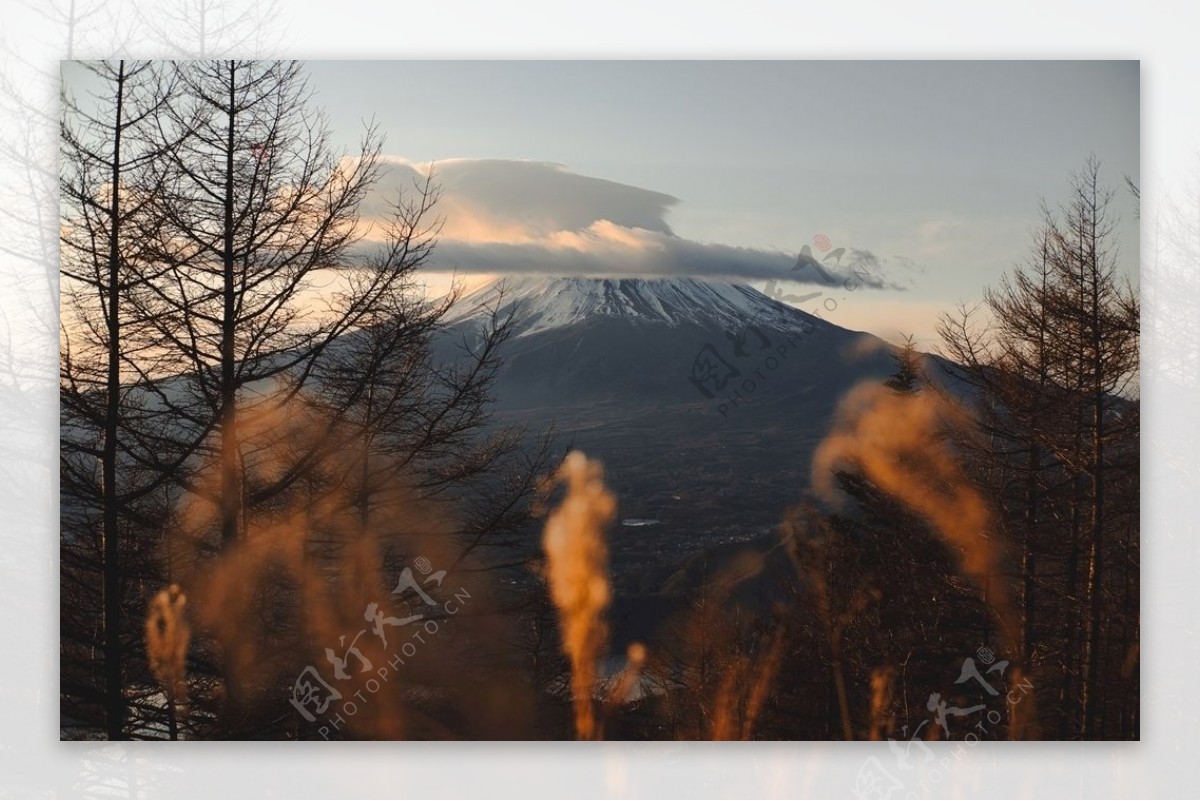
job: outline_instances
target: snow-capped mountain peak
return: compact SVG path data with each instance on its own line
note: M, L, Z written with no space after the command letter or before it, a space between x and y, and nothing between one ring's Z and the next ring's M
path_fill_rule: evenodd
M576 324L597 317L620 318L638 323L676 327L687 324L725 328L740 328L752 323L783 330L801 329L816 323L816 318L775 300L745 284L709 281L690 278L659 278L508 277L483 287L463 297L450 312L446 322L453 324L479 317L498 306L504 313L515 306L515 334L521 337Z

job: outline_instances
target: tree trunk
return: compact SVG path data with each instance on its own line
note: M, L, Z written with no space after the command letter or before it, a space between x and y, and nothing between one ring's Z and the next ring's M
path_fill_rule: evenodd
M126 708L123 693L121 632L122 624L122 586L119 523L119 499L117 491L117 444L121 386L120 359L120 266L119 235L122 107L124 99L125 62L121 60L118 71L111 181L108 282L106 409L105 413L102 458L103 486L102 490L104 569L103 585L104 605L104 636L106 734L109 740L123 739Z
M1023 576L1022 609L1022 658L1026 667L1031 670L1032 663L1034 610L1034 588L1036 572L1036 559L1032 549L1035 538L1034 532L1037 525L1040 499L1038 484L1041 458L1038 446L1031 438L1028 470L1025 530L1022 547L1022 572Z
M1072 488L1070 538L1070 547L1067 566L1067 588L1063 612L1070 622L1063 656L1064 666L1062 681L1063 719L1059 739L1067 740L1072 738L1073 730L1080 717L1080 696L1076 694L1076 669L1081 671L1082 665L1078 666L1074 658L1080 647L1082 622L1075 622L1082 613L1082 605L1079 601L1079 567L1081 560L1081 516L1082 492L1079 477L1071 477ZM1079 692L1085 697L1087 690L1086 683L1080 681Z
M221 471L221 533L224 546L228 547L238 539L242 500L240 453L237 428L235 335L237 314L234 249L234 162L236 103L236 64L229 62L229 97L224 208L222 345L221 350L221 436L220 447Z
M1099 694L1096 689L1100 668L1100 643L1104 604L1101 581L1103 572L1104 492L1104 438L1105 434L1102 348L1101 335L1101 313L1099 299L1099 281L1098 276L1092 290L1091 322L1092 328L1092 451L1090 455L1092 503L1088 588L1090 606L1086 669L1086 682L1091 691L1084 705L1083 733L1086 738L1094 733L1097 712L1096 703Z
M235 274L234 231L234 159L236 112L236 63L229 61L229 95L228 122L225 159L223 269L223 301L221 350L220 473L220 520L222 547L227 550L233 548L239 538L242 512L242 472L238 431L235 336L237 328L237 300ZM223 660L225 692L222 726L226 737L239 737L244 719L245 694L239 676L242 647L236 642L226 644Z

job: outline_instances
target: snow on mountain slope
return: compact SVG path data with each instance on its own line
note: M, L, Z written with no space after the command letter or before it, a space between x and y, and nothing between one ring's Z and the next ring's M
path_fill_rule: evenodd
M602 406L612 411L658 405L711 403L753 382L756 405L792 402L800 396L822 416L829 414L837 396L863 377L885 375L892 365L883 343L778 302L746 285L692 279L512 277L482 288L460 300L445 318L448 326L442 345L448 358L460 351L464 332L484 323L493 311L514 312L513 337L504 346L494 388L499 409ZM874 345L863 348L864 337Z
M597 317L612 317L674 327L687 323L703 326L739 330L750 322L780 330L799 330L820 324L816 318L772 299L745 284L706 281L689 278L655 279L628 278L510 277L485 286L463 297L450 312L445 322L453 324L480 317L497 304L504 313L516 306L515 334L521 337L571 325Z

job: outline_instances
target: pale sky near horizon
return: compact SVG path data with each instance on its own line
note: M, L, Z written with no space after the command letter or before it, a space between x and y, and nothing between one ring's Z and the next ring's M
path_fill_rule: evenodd
M1122 268L1137 282L1138 220L1124 177L1139 178L1139 66L1136 61L842 62L396 61L388 62L308 62L312 86L341 143L352 147L365 118L373 117L387 137L385 153L415 162L484 158L557 163L576 174L676 197L663 218L676 236L699 243L795 254L820 233L837 246L871 251L886 276L905 289L878 289L843 298L829 320L894 338L898 329L912 330L931 345L934 318L960 300L971 302L1025 255L1043 197L1051 206L1063 200L1069 176L1093 152L1102 162L1104 179L1116 192ZM487 184L487 196L472 205L506 203L506 219L521 219L519 208L537 177L493 170L470 185ZM545 190L567 203L573 187L553 185ZM594 214L605 219L605 199Z

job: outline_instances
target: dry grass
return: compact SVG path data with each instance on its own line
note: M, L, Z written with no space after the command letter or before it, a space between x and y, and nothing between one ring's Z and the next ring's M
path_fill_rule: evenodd
M611 599L607 573L607 549L603 530L616 516L616 498L604 487L602 466L576 451L566 457L554 480L568 489L560 505L548 517L545 527L543 543L547 558L547 574L551 597L558 612L564 651L570 661L576 735L581 740L599 739L601 735L594 706L598 670L596 665L607 643L608 630L604 615Z

